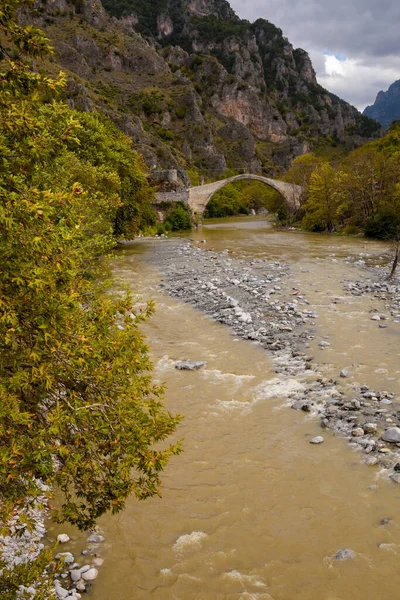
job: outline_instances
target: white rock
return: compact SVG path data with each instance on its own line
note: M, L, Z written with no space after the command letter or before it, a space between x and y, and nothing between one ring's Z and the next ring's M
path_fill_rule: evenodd
M321 436L317 436L310 440L310 443L315 444L320 444L324 442L324 438Z
M83 566L80 570L81 574L87 571L91 568L90 565L87 565Z
M57 541L62 544L66 543L70 541L70 537L65 533L61 534L60 533L57 537Z
M58 597L58 598L65 599L70 595L68 591L59 584L60 583L56 581L54 586L55 588L56 593Z
M92 568L82 574L82 579L85 581L91 581L97 578L98 574L98 570L96 568Z
M80 580L81 578L81 570L79 569L75 569L70 572L70 576L72 580L73 581L75 582Z
M374 423L365 423L363 427L366 433L375 433L377 430L377 425Z
M62 552L64 553L59 553L55 556L56 560L63 560L63 562L67 564L71 564L74 563L74 557L72 553L68 552Z

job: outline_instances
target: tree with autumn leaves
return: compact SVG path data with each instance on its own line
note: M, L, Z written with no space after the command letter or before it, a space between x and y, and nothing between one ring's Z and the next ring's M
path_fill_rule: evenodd
M39 481L63 491L57 517L85 529L93 526L104 511L119 512L130 494L142 499L161 493L160 475L171 456L180 452L179 443L164 442L174 433L181 417L171 415L162 405L163 389L151 382L152 367L139 325L154 311L151 302L143 309L136 308L132 297L126 292L113 293L106 257L115 243L115 232L129 231L131 220L138 222L150 195L141 162L125 137L103 116L77 114L57 99L65 84L64 75L54 80L33 70L32 59L39 60L53 51L41 30L19 24L16 15L22 0L4 0L0 8L0 335L0 521L5 531L11 511L42 494ZM0 582L3 598L7 585L16 585L11 573L3 570ZM28 582L34 577L25 571Z

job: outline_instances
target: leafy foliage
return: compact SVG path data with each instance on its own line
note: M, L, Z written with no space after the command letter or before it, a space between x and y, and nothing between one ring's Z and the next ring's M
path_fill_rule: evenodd
M328 163L323 163L315 169L311 175L310 179L307 202L304 207L306 211L306 215L303 221L306 227L315 231L322 231L326 229L329 232L333 231L337 221L338 198L335 186L335 172L332 166Z
M330 163L324 158L309 154L296 158L284 179L302 186L304 190L302 210L304 214L302 224L305 228L313 230L324 230L343 229L346 233L362 231L368 236L383 239L395 239L399 236L400 192L400 128L394 125L386 136L351 152L348 156Z
M191 228L191 222L190 215L188 209L186 205L180 202L178 202L176 206L168 215L165 222L166 228L173 231L186 230Z
M50 51L46 37L37 29L16 25L15 12L22 2L18 0L6 0L0 11L1 32L16 51L12 60L4 47L0 73L0 255L2 270L0 289L0 519L4 524L15 506L21 507L41 493L37 480L58 486L65 495L57 516L82 528L90 528L105 511L120 512L130 493L141 499L161 493L160 474L171 456L181 451L178 443L159 445L174 432L180 419L166 411L161 402L163 389L151 382L151 365L139 324L153 312L153 304L137 305L126 291L115 294L104 253L109 253L115 243L114 230L124 232L142 195L143 206L147 206L149 192L140 160L125 137L103 116L77 114L55 98L64 85L64 76L54 80L35 72L29 59ZM3 570L0 589L11 589L11 575Z
M282 201L281 196L271 188L261 182L253 181L239 181L239 182L228 184L214 194L207 206L204 213L204 218L210 218L223 217L241 214L249 214L251 209L257 211L264 208L274 212L277 210Z

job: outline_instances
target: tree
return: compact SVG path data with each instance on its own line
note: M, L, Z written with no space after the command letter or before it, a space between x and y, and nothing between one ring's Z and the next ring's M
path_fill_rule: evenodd
M312 172L308 188L308 199L304 206L306 211L306 215L303 220L304 227L314 230L325 230L332 232L337 222L337 211L340 204L340 197L337 191L336 184L336 173L333 167L328 163L323 163Z
M305 193L306 192L309 184L311 175L318 166L325 161L313 153L306 153L295 158L283 179L288 182L302 187Z
M353 214L357 215L358 220L362 226L372 217L381 211L384 203L393 195L398 177L398 160L387 151L380 149L378 145L373 143L365 146L352 152L343 163L342 167L343 173L342 188L347 194L352 207Z
M108 156L95 165L70 149L78 147L82 128L76 114L55 98L64 85L64 76L54 80L35 72L28 58L40 57L52 51L43 33L30 26L19 26L15 16L21 0L5 0L0 10L1 39L8 40L0 48L3 59L0 65L0 258L2 273L0 284L0 520L4 526L15 505L22 507L41 492L40 481L57 487L65 494L57 516L84 529L92 526L105 511L120 512L130 493L141 499L160 493L161 485L160 475L171 456L180 452L180 443L162 444L176 429L180 416L172 416L162 405L163 389L151 381L152 366L138 325L153 312L153 305L138 306L127 292L115 293L106 260L102 257L116 243L113 234L115 216L121 204L122 173ZM107 144L101 135L91 150L96 157ZM0 589L4 590L11 581L3 571ZM136 179L142 181L143 175L137 161ZM78 179L72 182L71 171Z

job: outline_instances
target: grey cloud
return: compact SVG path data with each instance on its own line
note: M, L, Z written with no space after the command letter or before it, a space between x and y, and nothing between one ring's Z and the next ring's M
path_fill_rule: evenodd
M387 56L400 53L400 45L398 29L400 21L400 3L395 0L350 0L271 0L264 2L258 0L234 0L230 2L241 18L247 18L252 21L260 17L265 18L283 29L284 34L297 46L313 46L320 49L360 57Z

